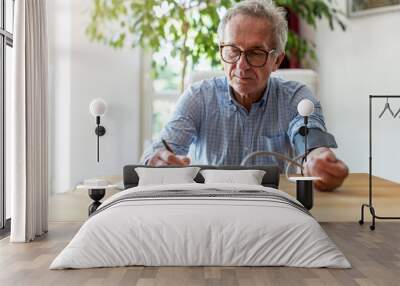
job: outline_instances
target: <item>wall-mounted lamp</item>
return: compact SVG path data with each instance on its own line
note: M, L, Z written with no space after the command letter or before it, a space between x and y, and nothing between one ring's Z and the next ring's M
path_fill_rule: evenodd
M308 121L308 117L314 112L314 105L312 101L308 99L304 99L299 102L299 103L297 107L298 113L302 116L304 117L304 124L305 125L300 128L299 132L304 138L305 148L304 161L307 161L308 150L307 147Z
M310 210L313 206L313 188L312 184L314 180L318 180L321 178L315 177L304 177L303 171L303 167L301 167L301 171L302 177L295 177L289 178L291 181L296 182L296 197L306 208ZM308 128L308 118L314 111L314 105L312 101L308 99L303 99L298 103L297 109L299 114L304 117L304 125L300 128L299 132L304 138L304 156L302 162L307 160L308 151L307 144L307 136L309 131Z
M104 115L107 109L107 105L105 101L102 99L98 98L93 100L92 100L89 106L90 113L96 118L96 122L97 126L95 129L95 133L97 136L97 162L99 162L99 137L104 135L106 131L104 127L100 125L100 117Z

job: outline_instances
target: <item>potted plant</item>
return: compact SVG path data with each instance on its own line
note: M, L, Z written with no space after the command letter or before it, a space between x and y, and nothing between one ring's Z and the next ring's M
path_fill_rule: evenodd
M182 90L185 76L189 68L195 67L199 62L200 58L204 57L208 59L213 67L220 66L220 61L218 57L217 38L217 30L221 15L230 7L240 0L206 0L202 1L178 0L93 0L90 22L87 27L87 34L91 40L98 41L115 48L121 48L126 45L138 46L156 53L163 49L169 48L169 54L160 61L152 60L152 72L155 77L167 64L167 57L179 58L181 63L180 86ZM333 6L330 0L275 0L276 4L286 8L289 14L298 16L315 29L319 19L327 20L332 30L338 24L343 31L345 26L339 17L340 13ZM286 52L288 59L296 59L300 62L307 58L316 60L315 45L311 42L303 38L294 31L289 30Z

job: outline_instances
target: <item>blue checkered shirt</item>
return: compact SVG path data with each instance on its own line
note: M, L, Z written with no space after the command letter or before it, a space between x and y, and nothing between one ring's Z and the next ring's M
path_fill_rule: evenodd
M252 104L250 111L248 111L234 99L226 77L218 77L193 84L181 96L172 117L161 132L159 140L153 143L151 147L146 150L143 156L143 161L147 162L153 152L160 148L164 148L161 142L161 138L166 140L177 155L190 155L193 164L224 165L239 165L245 156L254 151L274 151L291 157L304 152L304 137L298 133L304 123L304 118L297 113L297 105L303 99L308 98L315 104L315 112L309 117L308 126L310 130L307 140L309 149L322 146L331 147L337 147L334 137L326 132L324 120L320 103L304 84L275 77L270 77L266 90L261 100ZM283 172L286 163L272 156L258 156L248 163L252 165L260 165L277 164Z

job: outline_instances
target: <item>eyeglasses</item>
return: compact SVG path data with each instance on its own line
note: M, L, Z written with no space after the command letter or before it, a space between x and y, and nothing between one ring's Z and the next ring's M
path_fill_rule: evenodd
M233 45L220 45L220 51L221 59L225 62L229 64L233 64L238 62L241 57L242 53L244 54L247 62L250 66L255 67L264 67L268 59L269 54L277 51L273 49L269 51L264 50L260 48L254 48L244 51L237 47Z

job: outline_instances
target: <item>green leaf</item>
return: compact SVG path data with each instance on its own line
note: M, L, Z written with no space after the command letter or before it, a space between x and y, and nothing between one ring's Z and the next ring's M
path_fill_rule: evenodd
M139 45L145 49L149 49L155 52L165 49L166 45L173 48L169 51L170 57L188 62L188 67L194 67L203 59L209 61L213 67L221 67L217 42L217 30L219 23L219 12L232 6L241 0L199 0L195 1L171 0L93 0L89 13L90 21L87 26L85 32L91 41L98 41L115 48L121 48L126 45L135 47ZM295 13L308 24L316 29L320 20L326 21L332 30L337 24L344 32L347 28L340 18L345 14L334 6L332 0L275 0L276 4ZM294 56L302 62L310 60L317 62L317 56L315 52L315 45L289 30L286 52L289 58ZM165 56L162 61L152 62L152 76L158 76L168 63ZM185 34L184 23L188 23L187 38L185 42Z

